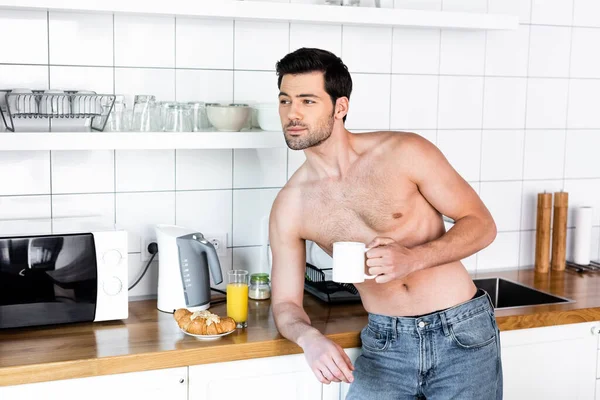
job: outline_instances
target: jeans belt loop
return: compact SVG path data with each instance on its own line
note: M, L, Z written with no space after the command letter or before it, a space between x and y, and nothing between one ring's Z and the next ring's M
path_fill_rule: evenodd
M442 329L445 336L449 336L450 332L449 331L448 325L445 313L443 312L439 314L442 326Z

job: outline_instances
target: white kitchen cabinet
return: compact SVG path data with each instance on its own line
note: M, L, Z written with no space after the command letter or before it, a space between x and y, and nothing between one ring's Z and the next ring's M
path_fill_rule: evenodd
M242 398L246 400L309 400L322 399L322 385L316 378L306 362L303 354L296 355L262 358L257 359L193 366L189 366L189 400L218 400L234 398Z
M129 400L139 398L146 400L187 400L187 367L176 368L151 371L138 372L82 378L0 387L0 399L5 400L110 400Z
M344 400L347 394L349 388L349 384L341 382L343 383L332 383L328 385L323 385L323 393L322 400ZM361 348L350 348L348 349L344 349L346 353L350 358L354 364L356 360L361 353Z
M546 399L594 400L596 391L596 372L598 337L593 330L599 323L581 323L549 327L501 332L504 381L504 399L509 400L530 399L535 398Z

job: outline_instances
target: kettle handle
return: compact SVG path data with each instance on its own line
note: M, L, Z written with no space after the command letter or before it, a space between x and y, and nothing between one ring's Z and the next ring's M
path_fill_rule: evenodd
M220 262L215 249L211 242L205 239L202 234L192 235L193 242L200 246L201 250L207 254L207 259L209 267L210 272L213 278L215 285L221 284L223 281L222 271L221 269Z

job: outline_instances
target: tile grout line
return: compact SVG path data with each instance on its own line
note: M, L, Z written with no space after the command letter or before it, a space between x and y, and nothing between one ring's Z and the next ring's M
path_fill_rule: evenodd
M435 143L438 147L439 139L439 126L440 104L440 97L441 77L440 73L441 69L441 46L442 42L441 38L442 34L442 30L438 28L438 34L439 32L438 39L438 67L436 76L437 78L437 87L436 110L436 120L435 139Z
M113 195L113 206L114 224L117 225L117 169L116 160L117 156L116 154L116 150L113 150L113 177L114 181L113 186L114 190ZM115 33L115 15L113 12L112 17L112 31L113 35L112 40L113 45L112 47L113 63L112 67L113 75L113 92L116 96L116 70L115 66L116 62L116 53L115 46L116 48Z
M235 150L231 148L231 189L231 227L230 225L231 233L231 243L233 247L234 241L234 201L235 197L233 191L235 175ZM233 80L232 85L232 101L235 102L235 78L236 72L235 68L236 62L236 21L235 18L232 22L233 26L233 44L232 49L233 53L232 62L232 67L233 71L232 76ZM233 269L233 264L234 252L232 249L230 268Z
M174 69L174 101L177 101L177 15L174 18ZM177 226L177 162L177 149L173 149L173 155L174 169L173 173L174 183L173 188L174 186L174 219L173 223Z
M523 151L522 158L521 178L522 182L521 191L521 205L519 223L520 230L523 230L523 222L524 200L523 200L525 189L524 180L525 174L526 147L527 135L527 117L529 98L528 94L529 86L530 61L531 43L531 25L527 26L528 32L527 49L526 72L526 81L525 100L524 123L522 151ZM518 254L519 258L518 269L521 269L522 252L525 250L521 247L522 237L520 237L519 244L519 250ZM531 20L533 9L533 4L531 0L529 3L529 19Z
M177 101L177 18L175 15L174 20L174 61L173 65L174 65L173 71L174 75L174 101Z
M573 38L573 28L572 26L568 29L570 29L570 39L569 56L568 73L569 79L567 82L567 94L566 98L567 102L566 109L565 122L564 131L563 158L563 190L565 190L565 186L567 157L568 134L569 116L570 105L571 77L572 60ZM571 24L573 24L574 16L575 5L573 4L571 19Z
M480 141L479 156L479 165L478 188L479 196L481 199L482 185L482 174L483 152L483 131L484 121L485 99L486 75L487 47L487 31L484 31L484 53L482 71L483 69L483 77L481 98L482 102L481 119L480 123L479 136ZM475 267L476 273L479 266L479 251L476 254L476 265ZM440 46L440 73L441 71L441 44ZM489 8L489 0L486 4L486 9ZM440 41L441 43L441 36Z
M388 130L391 130L392 124L392 109L393 77L392 72L393 72L394 38L394 29L392 26L391 31L390 54L390 62L389 85L389 103L388 108L389 112L388 117Z
M113 61L112 65L113 79L113 94L117 95L116 94L116 69L115 65L116 65L115 43L115 15L113 12L112 17L112 51Z
M275 72L275 69L246 69L198 67L199 68L178 67L142 66L120 65L102 65L80 64L66 64L12 63L4 63L0 62L0 66L10 66L55 67L76 68L119 69L162 70L205 71L230 72ZM439 76L448 77L463 77L480 78L484 77L497 78L515 78L539 80L579 80L584 81L588 80L595 81L600 81L600 75L593 77L589 77L579 76L575 77L559 76L535 76L513 75L484 75L464 74L420 73L398 72L394 72L390 74L396 76L426 76L435 77ZM390 75L388 72L350 71L353 75Z
M49 150L49 161L50 194L50 224L51 232L54 232L54 221L53 198L53 181L52 152L53 151ZM50 11L47 11L46 15L47 19L46 21L47 25L47 55L48 65L47 69L48 75L48 81L47 88L50 88L51 77L50 56ZM48 123L48 127L50 131L51 126L51 122L49 118Z

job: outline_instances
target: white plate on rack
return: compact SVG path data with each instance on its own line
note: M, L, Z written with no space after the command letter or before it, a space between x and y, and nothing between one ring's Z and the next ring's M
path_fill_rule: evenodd
M180 328L181 331L187 335L194 337L199 340L215 340L228 335L234 332L237 329L234 329L231 331L225 333L213 335L205 335L193 334L186 331Z

